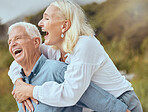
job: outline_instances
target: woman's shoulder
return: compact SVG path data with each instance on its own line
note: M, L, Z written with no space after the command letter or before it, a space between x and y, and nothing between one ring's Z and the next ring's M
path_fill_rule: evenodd
M103 57L104 55L104 49L100 43L96 38L97 37L82 36L80 37L79 38L79 39L75 47L73 54L71 55L73 59L70 59L74 61L72 62L78 62L76 63L80 62L87 63L91 63L96 64L94 63L98 62L98 57Z
M97 42L95 41L99 42L100 41L95 39L97 38L94 36L88 36L82 35L84 36L79 36L79 38L78 43L79 41L82 42L90 42L88 43Z
M91 37L92 36L80 36L78 41L75 47L75 50L81 49L85 50L84 49L90 50L88 49L92 49L99 48L100 45L101 47L101 45L98 39L97 40L95 36Z

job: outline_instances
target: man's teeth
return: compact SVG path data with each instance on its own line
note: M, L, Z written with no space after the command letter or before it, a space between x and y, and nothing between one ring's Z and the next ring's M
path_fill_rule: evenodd
M15 54L17 54L21 52L23 50L21 49L16 49L12 52Z

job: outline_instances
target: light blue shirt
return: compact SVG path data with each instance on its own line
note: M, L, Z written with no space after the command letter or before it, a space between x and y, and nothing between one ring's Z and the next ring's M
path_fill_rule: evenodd
M23 68L21 71L22 77L23 75L23 80L27 83L34 85L41 85L45 82L50 81L57 81L55 82L60 83L63 81L61 80L64 76L63 75L67 68L67 65L64 63L59 61L51 60L47 60L47 58L42 54L36 63L31 73L28 77L26 77L23 71ZM76 106L66 107L55 107L44 104L40 102L39 103L38 105L33 102L31 103L33 104L35 111L33 112L82 112L82 108ZM16 103L18 104L19 112L23 112L22 108L22 104L20 103ZM29 112L27 109L26 112ZM59 77L60 76L62 77Z

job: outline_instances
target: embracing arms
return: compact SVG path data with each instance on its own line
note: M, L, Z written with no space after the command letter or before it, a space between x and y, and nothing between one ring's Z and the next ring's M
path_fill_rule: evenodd
M61 72L60 77L63 73L63 78L61 78L64 82L60 84L52 81L50 82L46 82L41 86L35 86L33 90L33 94L34 98L35 98L43 103L50 105L61 106L59 107L66 106L70 106L76 104L79 99L80 99L80 103L78 104L85 104L83 105L97 111L98 109L99 107L99 110L100 112L102 108L102 112L105 111L110 111L117 110L113 112L119 112L119 110L125 112L127 106L107 92L100 88L99 88L97 92L95 86L91 87L93 89L89 89L88 87L91 80L91 77L92 71L96 69L94 65L90 65L83 64L79 62L79 63L68 66L66 73L65 71L65 75L64 77L64 73ZM94 91L99 93L96 93L97 96L91 95L95 92ZM79 59L75 58L74 57L73 61L77 61ZM79 69L83 71L78 71L75 69ZM84 76L79 74L82 74L81 73L86 75ZM26 87L20 87L20 89L24 88ZM95 102L94 103L94 98L97 101ZM92 101L91 104L88 102ZM99 106L100 105L101 105L101 107L100 109ZM88 94L84 93L87 92ZM10 74L13 75L13 74L14 73ZM98 105L98 106L96 106L94 105ZM72 75L67 75L70 74ZM19 89L18 92L19 94ZM22 94L24 93L23 91ZM84 99L87 98L89 99ZM90 69L91 67L91 71ZM65 77L65 81L64 79ZM98 102L97 100L98 98ZM60 100L60 104L59 102Z

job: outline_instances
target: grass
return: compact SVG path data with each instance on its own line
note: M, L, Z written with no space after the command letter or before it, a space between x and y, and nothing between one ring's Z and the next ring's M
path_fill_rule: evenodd
M0 82L0 90L1 88L0 95L0 100L1 98L0 103L0 112L16 112L18 110L17 107L16 103L12 95L11 94L12 88L13 86L7 74L8 73L8 69L3 69L1 70L0 71L0 75L1 73L0 77L1 81Z

